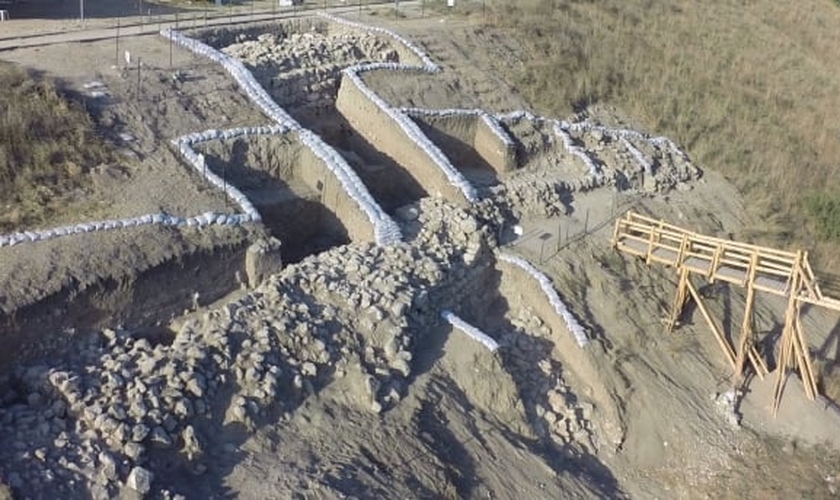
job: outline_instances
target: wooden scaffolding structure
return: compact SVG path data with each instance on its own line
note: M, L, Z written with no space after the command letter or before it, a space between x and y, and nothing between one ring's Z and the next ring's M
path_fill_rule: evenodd
M797 368L805 388L806 395L812 400L817 396L817 387L808 346L800 318L802 304L811 304L840 312L840 301L823 296L808 260L807 251L788 252L701 235L631 211L616 221L612 243L616 250L643 258L647 264L658 263L673 267L679 272L679 281L673 307L667 320L668 331L673 331L689 299L694 300L733 369L736 383L743 384L746 361L761 379L769 373L766 364L755 344L754 307L756 292L763 292L787 298L787 306L778 355L773 407L774 414L778 411L788 370ZM733 347L715 322L691 280L691 275L703 275L709 282L722 281L743 287L747 290L745 312L737 345Z

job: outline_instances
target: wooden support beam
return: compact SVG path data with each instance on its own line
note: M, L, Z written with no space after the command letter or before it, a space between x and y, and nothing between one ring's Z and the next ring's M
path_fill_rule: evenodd
M777 378L774 386L773 413L774 417L777 416L787 377L787 370L791 354L790 337L783 333L777 363Z
M779 341L777 376L774 391L773 412L778 411L789 369L797 370L803 382L805 393L813 400L817 394L816 379L807 340L800 316L801 306L805 303L840 311L840 300L824 296L809 261L807 252L790 252L698 234L647 216L628 211L625 217L617 221L612 242L617 250L642 257L649 264L657 262L676 267L679 273L679 281L667 324L668 330L672 332L676 328L688 300L693 299L709 325L717 341L733 368L736 381L745 380L745 364L749 361L758 376L762 378L768 374L768 368L755 343L755 311L758 291L788 298L783 330ZM745 287L747 295L744 317L735 349L716 324L691 281L691 273L703 275L712 283L718 280Z
M725 338L722 333L713 320L708 310L707 310L698 293L688 278L686 281L687 287L690 293L708 324L733 369L736 369L736 361L735 352Z
M749 272L745 280L745 284L747 288L747 295L746 299L745 310L737 352L737 359L735 373L736 380L740 385L743 375L743 371L748 349L753 347L752 339L753 333L753 313L755 298L755 290L753 286L756 270L757 260L757 256L753 254L750 264ZM751 358L751 362L756 363Z
M735 377L739 382L743 379L745 362L748 359L753 366L757 375L762 379L765 371L763 362L758 362L761 358L754 345L753 313L754 307L754 289L750 287L748 294L744 320L743 321L737 352L737 363Z
M805 338L801 320L799 303L797 303L795 322L795 340L799 353L798 359L800 376L805 386L805 390L810 400L814 400L818 394L818 390L813 370L810 353L807 342Z
M801 288L801 276L799 272L793 272L791 278L791 287L785 317L785 324L782 332L777 370L777 378L774 390L774 399L773 408L774 416L777 414L783 392L788 369L791 368L795 357L793 340L795 336L795 320L799 311L797 296ZM796 258L798 262L801 257L801 251Z
M670 317L667 326L668 332L673 332L677 326L688 298L687 291L689 276L689 270L683 266L680 270L680 276Z

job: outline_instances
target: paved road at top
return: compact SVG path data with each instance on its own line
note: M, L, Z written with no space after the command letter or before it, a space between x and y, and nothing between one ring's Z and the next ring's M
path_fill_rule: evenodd
M155 17L149 22L140 23L139 17L125 18L130 24L116 28L116 20L110 20L115 26L39 34L29 34L17 36L0 33L0 52L19 48L50 45L63 43L87 42L111 39L119 35L120 37L156 34L163 28L197 28L207 26L218 26L263 21L308 17L324 9L295 9L285 8L276 12L259 11L220 16L221 11L216 12L214 17L204 17L203 13L196 12L195 17L180 15L177 21L175 15L167 15L166 20L160 21ZM346 6L344 7L331 7L328 12L334 14L358 13L358 6ZM418 2L402 2L407 5L413 4ZM37 21L17 21L31 23Z

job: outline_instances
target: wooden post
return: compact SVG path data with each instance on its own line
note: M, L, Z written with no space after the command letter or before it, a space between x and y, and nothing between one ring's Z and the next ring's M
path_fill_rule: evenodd
M789 291L788 304L785 317L785 324L782 332L778 363L777 364L777 378L774 389L774 397L773 410L774 416L777 414L783 392L785 380L787 376L787 371L793 361L793 341L796 315L798 315L797 297L801 289L799 268L801 260L802 253L798 251L794 267L794 272L792 273L791 284Z
M747 295L744 316L742 324L741 333L738 345L735 375L738 384L742 380L744 365L747 355L747 351L752 345L752 338L753 330L752 326L753 318L753 311L755 299L755 290L753 285L755 277L757 265L757 254L754 253L751 257L750 266L746 278Z
M667 326L669 334L675 329L678 323L688 298L687 292L689 277L689 272L687 268L681 266L680 271L680 276L670 317Z
M698 308L702 313L728 360L734 369L736 368L736 361L735 354L731 346L726 340L722 333L714 322L710 314L703 303L700 296L693 286L690 281L687 281L687 287L693 298L697 304Z
M806 394L810 400L814 400L818 394L818 390L811 361L809 349L805 338L800 316L800 305L797 300L796 314L794 326L795 336L794 342L799 354L798 356L800 376L805 387Z

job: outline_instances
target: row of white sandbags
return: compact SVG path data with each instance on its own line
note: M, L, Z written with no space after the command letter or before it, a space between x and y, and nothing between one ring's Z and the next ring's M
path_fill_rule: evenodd
M412 42L404 38L395 32L381 27L370 26L344 19L331 14L321 12L317 14L334 23L348 27L372 33L384 35L390 37L416 55L420 60L423 66L427 71L434 72L439 72L440 68L425 52Z
M0 235L0 247L13 246L17 244L42 241L64 236L150 225L156 225L186 227L203 226L214 224L219 225L239 225L251 220L248 215L228 214L223 214L212 212L207 212L197 216L186 218L174 216L164 213L147 214L142 216L130 218L88 222L37 231L26 231L4 235Z
M435 144L430 141L413 120L388 104L365 84L359 74L360 72L385 69L400 71L416 71L417 67L409 67L392 63L378 63L351 67L344 70L343 75L358 88L363 94L392 119L415 144L420 147L423 151L444 174L450 184L457 188L470 203L479 200L476 190L467 180L451 163Z
M506 146L511 147L515 146L515 143L511 137L502 126L499 120L498 120L492 115L483 111L480 117L485 124Z
M620 141L622 144L630 153L646 174L651 175L653 174L653 168L651 162L647 160L643 153L636 148L629 140L624 137L620 137Z
M376 94L364 83L359 74L363 72L378 70L405 71L422 71L435 73L440 71L440 67L432 61L430 57L416 45L392 31L384 28L365 25L324 13L318 13L324 18L337 24L371 33L384 35L391 38L406 48L417 56L421 62L420 66L398 63L371 63L348 68L343 71L344 76L352 81L362 92L369 99L399 125L405 134L423 150L442 171L450 184L459 189L469 202L474 202L479 199L475 189L451 163L435 144L431 142L413 121L397 109L393 108Z
M441 311L441 317L456 329L461 331L476 341L482 344L491 352L495 352L499 348L499 344L491 337L472 325L468 323L453 313L447 310Z
M497 258L503 261L517 266L524 270L534 278L539 284L555 311L562 319L580 347L585 347L589 340L584 329L561 300L547 276L546 276L528 262L519 257L503 253L497 253Z
M194 53L208 58L220 64L237 82L249 98L253 102L268 116L278 124L294 129L300 128L300 125L273 100L247 69L242 62L217 50L212 47L169 28L161 30L160 34L166 38Z
M515 145L514 141L501 125L499 121L496 117L481 109L458 109L454 108L446 109L428 109L412 107L413 108L399 108L400 112L413 117L421 117L425 116L440 117L475 116L479 117L494 133L505 145L511 147Z
M191 146L190 142L183 138L179 138L172 141L179 151L183 158L211 183L239 205L247 220L256 222L261 220L261 216L247 197L237 188L207 168L206 161L204 155L197 153ZM201 137L211 140L222 137L225 131L218 131L214 130L201 133Z
M242 207L244 214L222 214L210 212L197 216L186 218L174 216L164 213L147 214L138 217L100 221L91 221L39 231L26 231L0 236L0 247L11 246L21 243L36 242L63 236L149 225L184 226L203 226L213 224L238 225L247 222L260 220L260 216L248 199L232 186L227 186L226 194ZM188 145L200 139L207 140L224 135L218 131L206 131L199 134L194 134L177 139L173 142L185 158L212 183L220 188L224 189L224 181L205 169L204 156L196 154ZM244 129L235 133L244 133L248 131Z
M271 125L269 126L243 127L239 127L222 130L209 129L204 131L188 134L180 137L175 140L179 143L186 143L190 145L208 141L221 139L226 140L242 136L261 135L282 135L288 132L290 128L279 125Z
M329 170L337 177L348 194L360 207L369 219L374 228L375 236L378 244L387 245L401 240L401 235L395 222L381 209L352 169L335 150L319 139L312 140L314 133L304 129L273 100L241 62L207 45L169 29L161 31L162 36L169 38L188 49L221 64L225 69L237 82L250 99L268 116L286 130L295 130L301 132L302 142L312 149L314 153L324 160ZM195 167L196 158L186 156Z
M361 208L373 225L376 242L380 245L389 245L397 243L402 240L402 235L398 225L384 211L371 195L362 181L340 154L327 144L316 133L302 128L298 133L302 144L306 146L329 167L347 193Z
M577 157L586 165L589 171L589 175L596 176L602 174L601 170L590 157L586 150L574 145L571 137L569 133L561 127L561 122L557 121L552 122L554 134L561 138L565 148L568 152Z
M519 110L506 113L495 114L496 119L504 121L518 121L524 119L538 124L544 121L544 117L537 116L530 112L526 110Z

